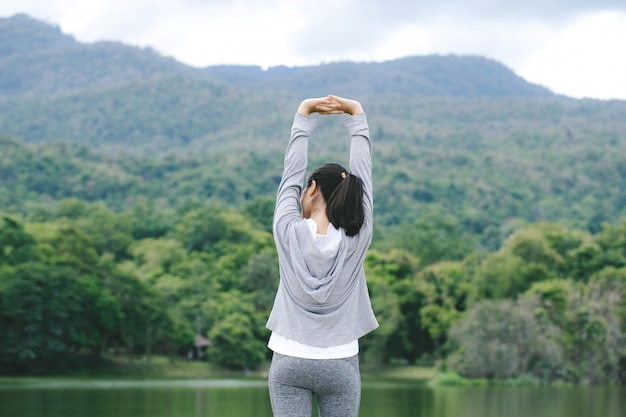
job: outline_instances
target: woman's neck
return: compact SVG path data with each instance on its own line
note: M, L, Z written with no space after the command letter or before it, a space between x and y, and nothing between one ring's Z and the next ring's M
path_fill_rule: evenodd
M317 234L323 235L327 234L330 222L325 212L325 207L324 210L314 210L311 214L310 219L314 220L317 226Z

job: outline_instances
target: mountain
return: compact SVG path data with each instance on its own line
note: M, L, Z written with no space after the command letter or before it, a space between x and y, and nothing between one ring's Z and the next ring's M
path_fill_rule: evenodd
M33 19L22 14L0 19L0 96L47 96L81 91L87 89L116 85L166 74L179 73L191 73L190 68L170 58L163 57L150 48L138 48L124 45L117 42L98 42L91 44L82 44L69 35L62 33L59 27Z
M86 89L107 87L174 74L207 78L246 90L262 91L267 93L294 92L301 96L323 95L329 92L360 97L384 94L399 94L404 96L497 97L548 97L553 95L548 89L525 81L504 65L486 58L470 56L418 56L377 63L340 62L321 65L291 68L283 66L273 67L265 71L259 67L239 66L213 66L202 69L193 68L161 55L149 48L137 48L114 42L81 43L61 31L59 27L21 15L0 19L0 96L46 96L79 92Z
M32 142L67 140L98 148L116 148L123 151L158 153L173 149L190 150L190 144L199 142L223 145L225 138L241 140L252 135L249 127L241 125L236 116L243 110L250 114L249 123L256 125L253 135L265 137L287 120L294 104L306 96L318 96L330 93L354 97L369 102L384 103L399 96L417 101L432 98L498 99L503 98L555 98L548 89L526 82L500 63L485 58L469 56L435 56L411 57L379 63L342 62L313 66L289 68L283 66L264 69L248 66L214 66L206 68L193 68L161 55L149 48L138 48L114 42L81 43L55 26L21 14L0 20L0 132ZM272 114L256 114L259 109L273 109Z
M365 63L343 62L312 66L289 68L284 66L272 67L264 71L260 67L246 66L214 66L205 68L206 73L227 84L269 92L282 91L300 91L306 96L324 95L328 91L332 91L339 95L358 97L393 94L405 96L452 97L549 97L555 95L544 87L529 83L498 62L483 57L450 55L446 56L432 55L434 56L415 56L378 63Z

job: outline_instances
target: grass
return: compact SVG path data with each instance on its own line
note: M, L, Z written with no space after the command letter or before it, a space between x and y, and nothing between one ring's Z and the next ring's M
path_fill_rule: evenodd
M129 380L156 380L237 379L266 379L269 369L269 361L252 369L228 369L209 362L195 361L188 361L179 357L172 363L167 356L154 355L149 362L144 358L135 358L131 360L127 357L105 356L98 367L87 370L48 375L52 377ZM376 365L365 363L361 365L361 375L364 382L389 381L407 382L419 384L426 384L431 387L452 386L460 387L497 385L502 386L532 386L537 384L536 380L522 379L514 379L502 381L488 381L484 379L468 379L454 372L442 372L434 366L426 366L402 364ZM13 378L0 378L0 383L5 382ZM18 377L24 381L30 377Z
M228 369L209 362L193 361L178 359L172 364L166 356L153 356L150 361L140 358L136 358L131 361L128 357L115 357L109 356L104 358L98 367L88 370L60 374L46 375L48 377L76 378L114 380L179 380L218 379L266 379L269 369L269 363L265 363L253 369ZM451 371L443 372L434 367L402 364L393 364L381 366L374 366L366 363L361 365L361 375L364 382L395 381L404 383L408 382L431 387L474 387L497 386L539 386L539 381L532 378L520 378L504 380L470 379ZM0 384L22 383L38 378L25 376L23 377L0 377Z
M168 358L160 356L154 356L150 362L143 360L136 360L132 362L125 358L108 358L111 364L94 374L92 372L89 376L109 376L144 379L152 378L157 379L190 379L213 378L236 378L249 377L266 378L269 370L269 363L265 363L251 370L237 369L227 369L211 363L194 361L178 360L174 363L170 363ZM381 367L371 368L363 366L361 370L363 379L409 380L425 382L435 377L438 373L434 367L429 367L406 365L389 365Z
M193 361L178 359L172 364L166 356L153 356L149 362L143 358L135 358L131 361L128 357L105 356L97 367L86 370L52 374L45 376L56 377L110 379L135 380L164 379L230 379L249 378L266 379L269 369L269 362L265 363L252 369L228 369L209 362ZM434 367L428 367L408 365L390 365L371 367L365 364L361 368L361 375L364 380L393 380L412 381L424 383L436 376L437 372ZM0 377L0 381L7 379Z
M12 378L25 379L43 377L79 379L130 380L204 379L262 378L266 378L269 364L260 366L252 370L238 369L228 369L208 362L194 361L189 361L181 358L176 360L172 363L167 356L153 356L149 362L144 358L136 358L105 356L87 366L77 369L73 369L60 367L19 375L0 377L0 384Z
M375 369L369 369L365 366L362 370L362 375L363 379L373 379L400 380L410 380L418 382L426 382L437 376L437 370L433 367L429 367L409 365L388 365L383 367Z
M535 377L527 376L515 378L501 379L493 379L489 380L484 378L466 378L455 372L448 371L437 373L433 378L428 381L428 385L432 387L448 386L459 387L483 387L487 386L510 387L535 387L541 385L541 381Z
M433 378L428 381L428 385L432 387L443 386L463 387L474 386L487 386L488 384L487 379L469 379L462 376L455 372L440 372Z
M87 372L90 377L113 377L135 379L212 379L219 378L266 377L269 365L263 365L252 370L238 369L228 369L211 363L199 361L188 361L180 358L171 363L168 357L161 356L153 356L149 362L144 359L135 359L131 361L127 358L105 357L107 364L96 370Z

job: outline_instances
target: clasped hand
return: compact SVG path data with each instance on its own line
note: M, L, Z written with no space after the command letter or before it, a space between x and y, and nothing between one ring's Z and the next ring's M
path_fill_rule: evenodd
M328 95L330 96L319 98L311 98L303 100L299 107L298 112L307 116L316 112L323 115L334 114L347 114L354 115L364 113L361 105L358 101L339 97L338 96Z

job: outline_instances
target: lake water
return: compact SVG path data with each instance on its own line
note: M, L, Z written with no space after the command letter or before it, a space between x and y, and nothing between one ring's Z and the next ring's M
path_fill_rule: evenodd
M0 380L0 417L204 417L208 416L231 417L253 416L258 417L272 417L267 390L266 381L252 380L158 381L120 381L37 379L17 379L13 380ZM626 417L626 387L522 388L501 387L497 388L432 388L412 383L384 381L364 381L363 386L360 417L427 417Z

